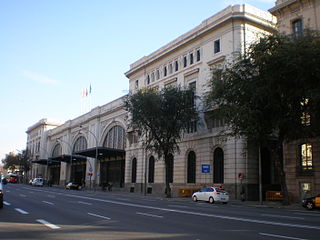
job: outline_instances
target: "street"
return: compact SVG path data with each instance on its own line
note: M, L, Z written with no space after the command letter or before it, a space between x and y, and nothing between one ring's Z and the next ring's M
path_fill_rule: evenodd
M123 239L175 239L192 240L231 239L294 239L298 240L307 239L319 239L320 231L320 211L310 211L299 209L260 208L230 203L225 205L217 203L212 205L205 202L193 202L189 199L164 199L123 192L105 192L75 191L56 188L36 187L20 184L7 184L5 187L4 208L0 210L0 239L110 239L114 240Z

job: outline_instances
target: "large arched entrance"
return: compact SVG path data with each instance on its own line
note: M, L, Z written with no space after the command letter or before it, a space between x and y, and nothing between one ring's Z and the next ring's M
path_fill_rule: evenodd
M51 161L51 163L49 169L49 178L50 184L57 185L61 184L60 183L60 176L61 166L61 162L55 161ZM61 144L57 143L53 149L52 154L52 158L59 157L60 157L62 153L62 149ZM50 160L49 161L50 163Z
M104 140L103 145L104 148L109 149L111 154L109 154L102 158L100 158L100 163L101 181L100 179L101 184L111 184L115 187L124 187L125 165L125 154L124 154L126 139L125 131L123 127L116 125L109 130Z
M74 159L73 159L71 167L71 176L70 180L74 182L82 184L83 182L86 178L86 158L77 158L76 162ZM87 149L87 141L84 136L79 136L81 137L78 137L74 144L73 148L73 152L78 152Z
M213 183L220 183L218 184L224 183L224 153L222 149L220 148L216 148L214 152L213 173Z

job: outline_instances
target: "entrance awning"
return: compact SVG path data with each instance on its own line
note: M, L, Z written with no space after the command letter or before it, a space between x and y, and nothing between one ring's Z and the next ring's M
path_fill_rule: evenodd
M91 148L84 150L76 152L77 155L80 155L88 157L95 158L97 153L97 158L100 159L100 158L113 157L124 157L125 155L125 151L121 149L117 149L105 147L93 147L95 148Z
M34 163L44 165L50 165L48 166L56 164L60 164L60 161L58 161L50 159L36 159L38 160L33 160L32 163Z
M72 162L81 161L86 161L86 157L76 154L62 154L62 155L54 157L51 157L50 160L58 162L65 162L70 163L72 157Z

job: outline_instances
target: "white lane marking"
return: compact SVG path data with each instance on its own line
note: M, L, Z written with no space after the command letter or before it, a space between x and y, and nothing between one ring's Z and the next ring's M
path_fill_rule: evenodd
M304 220L306 218L300 217L286 216L282 215L268 214L261 214L261 216L272 217L281 218L296 219Z
M144 205L115 201L96 198L91 197L81 196L70 194L62 194L65 196L81 199L91 200L95 201L108 203L118 205L135 207L149 209L158 210L177 213L184 214L199 216L216 218L230 220L253 223L269 225L282 226L287 227L298 228L315 229L320 230L320 226L318 225L314 225L294 224L286 223L270 221L259 220L255 219L245 218L235 217L223 215L213 214L209 214L197 212L179 210L175 209L163 208ZM43 190L37 190L43 192L47 192L49 191Z
M101 218L105 219L110 220L111 218L104 216L103 216L96 214L92 213L88 213L88 215Z
M168 207L172 207L181 208L188 208L188 209L192 207L189 206L177 205L168 205Z
M12 191L9 190L4 191L8 193Z
M46 201L42 201L42 202L50 205L54 205L54 203Z
M90 205L92 205L92 203L85 202L79 201L78 202L79 204Z
M149 199L143 198L140 200L153 202L158 201L154 199ZM138 198L138 200L139 200L139 199Z
M3 201L4 205L9 206L11 205L11 203L4 201L4 203Z
M280 235L273 234L263 233L259 233L260 235L265 236L273 237L278 238L290 239L297 240L306 240L308 239L300 238L292 237Z
M52 229L57 229L62 228L45 220L41 219L37 219L36 221Z
M19 194L19 196L23 197L27 197L26 196L25 194Z
M293 213L296 215L300 215L311 216L320 217L320 214L314 213L304 213L297 212Z
M142 215L151 217L162 218L164 217L160 215L148 214L149 213L136 212L136 214L141 215Z
M29 213L19 208L15 208L15 210L22 214L29 214Z

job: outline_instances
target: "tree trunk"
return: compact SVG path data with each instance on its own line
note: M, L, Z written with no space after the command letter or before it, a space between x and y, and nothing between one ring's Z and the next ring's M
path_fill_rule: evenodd
M171 190L169 182L169 169L168 156L169 155L165 154L165 163L166 175L165 179L166 179L165 185L166 183L165 193L167 198L171 198Z
M280 182L283 199L282 205L289 205L290 201L289 200L289 196L286 181L286 177L284 169L284 165L283 150L283 141L279 141L278 144L277 149L277 153L278 157L276 161L276 165L278 169L278 171Z

